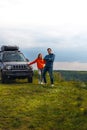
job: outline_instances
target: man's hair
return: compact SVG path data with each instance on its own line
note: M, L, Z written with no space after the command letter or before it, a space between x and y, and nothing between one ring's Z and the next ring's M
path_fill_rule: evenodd
M52 50L51 48L47 48L47 52L49 50L53 51Z

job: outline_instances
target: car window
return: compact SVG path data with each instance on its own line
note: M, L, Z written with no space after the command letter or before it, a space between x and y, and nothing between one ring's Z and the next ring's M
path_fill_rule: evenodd
M22 62L26 61L26 60L23 54L19 52L5 52L3 57L3 61L6 62L14 62L14 61L18 62Z

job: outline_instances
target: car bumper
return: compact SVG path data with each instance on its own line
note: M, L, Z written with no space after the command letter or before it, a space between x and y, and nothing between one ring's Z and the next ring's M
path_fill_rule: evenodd
M18 70L20 71L16 70L18 71L14 70L16 71L13 70L9 71L11 70L5 71L7 70L3 71L3 74L8 78L21 78L32 77L33 75L33 71L21 70L23 71Z

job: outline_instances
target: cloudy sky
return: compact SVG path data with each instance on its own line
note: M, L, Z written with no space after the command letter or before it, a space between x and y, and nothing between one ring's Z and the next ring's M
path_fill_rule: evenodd
M51 47L56 55L56 57L55 62L60 62L54 65L56 66L54 67L61 69L72 69L87 70L87 19L86 15L87 11L87 4L86 0L0 0L0 46L4 45L2 44L9 45L18 45L20 48L24 53L30 60L33 60L39 52L42 52L43 56L47 53L46 50L49 47Z

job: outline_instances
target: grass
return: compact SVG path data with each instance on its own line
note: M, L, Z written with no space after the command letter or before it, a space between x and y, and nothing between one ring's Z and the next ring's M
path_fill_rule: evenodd
M87 130L87 83L70 81L69 82L63 81L58 82L56 77L55 86L53 89L48 82L47 86L38 85L36 77L34 77L34 81L33 84L30 84L25 81L17 81L13 83L5 84L0 84L0 130Z

